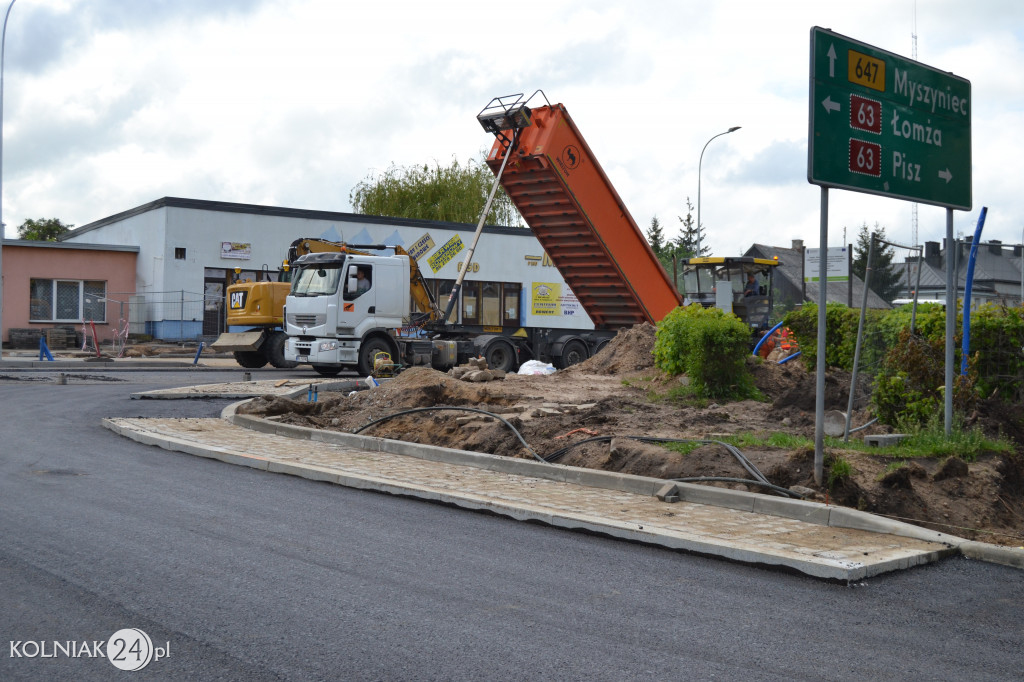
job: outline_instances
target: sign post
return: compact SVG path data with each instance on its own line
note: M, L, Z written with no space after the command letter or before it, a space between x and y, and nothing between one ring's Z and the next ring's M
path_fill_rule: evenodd
M971 85L969 81L822 28L813 26L810 33L810 68L808 182L821 186L820 253L827 253L828 231L828 190L832 187L946 207L947 254L952 250L952 209L971 210L972 204L971 147ZM823 483L823 434L825 353L825 310L828 275L825 258L819 260L819 300L815 454L814 481ZM952 270L947 263L946 322L945 430L947 437L951 433L953 386L953 337L956 302Z

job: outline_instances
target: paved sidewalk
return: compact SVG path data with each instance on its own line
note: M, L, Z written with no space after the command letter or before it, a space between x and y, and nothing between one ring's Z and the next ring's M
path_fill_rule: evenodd
M103 425L140 442L273 472L286 473L343 485L442 502L571 529L586 530L620 538L753 564L786 568L819 578L849 582L889 571L907 568L954 554L962 540L849 509L777 497L680 483L666 487L665 481L405 443L343 433L305 429L235 414L231 405L220 419L108 419Z
M315 386L320 391L348 391L355 390L360 380L316 377L297 379L268 379L201 384L131 393L131 399L163 399L228 398L242 399L266 395L288 397L305 397L310 388Z

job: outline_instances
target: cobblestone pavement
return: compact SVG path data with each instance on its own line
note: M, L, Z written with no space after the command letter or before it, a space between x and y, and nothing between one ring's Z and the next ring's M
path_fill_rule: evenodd
M259 432L237 426L223 419L105 419L108 428L141 442L274 472L288 473L349 486L446 502L472 509L485 509L516 518L542 521L560 527L589 530L617 537L750 563L786 567L815 577L848 581L933 561L953 551L948 545L889 534L815 524L801 520L703 504L662 502L654 497L467 466Z

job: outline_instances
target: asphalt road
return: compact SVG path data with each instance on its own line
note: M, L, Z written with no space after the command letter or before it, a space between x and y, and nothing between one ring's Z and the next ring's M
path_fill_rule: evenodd
M42 373L0 371L0 680L106 680L119 673L104 657L26 657L25 642L103 641L122 628L139 628L170 654L134 674L155 679L532 680L718 679L723 680L868 679L1018 680L1024 667L1024 572L960 558L844 586L379 494L247 469L136 444L100 427L99 419L110 416L215 416L225 401L130 401L130 391L238 379L238 372L112 372L55 386Z

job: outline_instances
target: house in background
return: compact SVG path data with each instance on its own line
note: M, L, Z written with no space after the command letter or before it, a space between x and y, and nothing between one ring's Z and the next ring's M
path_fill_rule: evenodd
M1024 302L1024 273L1021 266L1024 261L1024 245L1006 245L994 239L989 243L979 242L976 257L972 288L972 307L986 302L1001 305L1015 306ZM946 301L946 268L950 265L945 240L940 247L938 242L925 242L923 260L917 256L908 256L903 263L893 263L893 269L900 274L901 289L899 299L912 299L917 286L919 301ZM967 267L973 236L963 241L958 240L952 254L958 298L962 298L965 290ZM918 269L920 265L920 284L918 288Z
M802 240L793 240L791 248L754 244L743 255L749 257L772 259L777 258L780 264L776 269L774 274L775 306L789 308L806 302L817 303L819 299L819 282L804 282L804 246ZM860 308L863 298L864 284L862 279L852 274L849 282L833 281L829 282L826 291L827 302L844 304ZM888 309L893 307L869 288L867 307L875 309Z
M3 312L0 339L7 346L38 347L38 338L46 337L51 341L58 337L57 331L65 331L59 336L75 338L85 324L93 322L100 342L111 340L122 318L128 313L129 297L136 289L136 263L139 251L137 246L102 245L85 243L14 240L4 239L2 243Z

